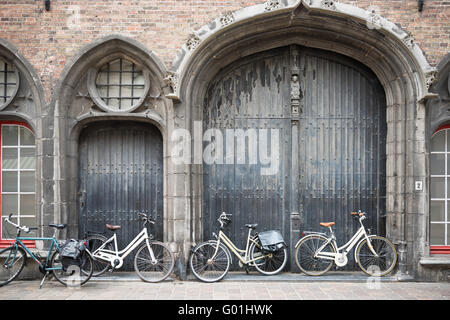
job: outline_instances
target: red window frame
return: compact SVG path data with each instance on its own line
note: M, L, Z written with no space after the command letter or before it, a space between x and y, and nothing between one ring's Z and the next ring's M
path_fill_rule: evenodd
M430 254L450 254L450 245L445 246L439 245L430 245ZM434 132L432 136L433 136L440 131L450 129L450 124L445 124L440 127Z
M27 123L16 121L0 121L0 159L1 161L2 151L2 126L5 125L16 125L25 127L29 129L33 134L34 136L34 132L32 129ZM11 245L16 240L12 239L5 240L0 238L0 248L5 248ZM26 241L22 241L27 247L31 248L35 248L35 241L33 240L28 240ZM1 183L0 184L0 217L3 217L1 216L2 204L2 194ZM2 164L0 160L0 183L2 178ZM1 229L2 223L2 219L0 219L0 231Z

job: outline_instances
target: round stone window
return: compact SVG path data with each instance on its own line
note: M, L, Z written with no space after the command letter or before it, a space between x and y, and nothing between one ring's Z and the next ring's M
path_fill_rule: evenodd
M0 57L0 110L7 106L13 99L17 92L19 87L19 77L18 72L15 68L13 64L7 62Z
M99 107L106 111L113 112L129 112L134 110L142 104L148 92L149 86L149 78L148 71L138 64L123 57L119 57L110 61L95 69L90 69L89 80L89 91L91 96Z

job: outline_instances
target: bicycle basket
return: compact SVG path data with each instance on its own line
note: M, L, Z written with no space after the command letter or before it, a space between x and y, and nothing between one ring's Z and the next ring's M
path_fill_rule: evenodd
M258 236L262 246L262 250L266 251L273 252L286 248L287 246L279 230L271 230L271 231L267 231L259 233Z
M69 266L74 265L80 266L82 263L82 252L86 249L83 242L84 241L80 241L73 239L68 240L62 245L60 253L61 263L65 271Z

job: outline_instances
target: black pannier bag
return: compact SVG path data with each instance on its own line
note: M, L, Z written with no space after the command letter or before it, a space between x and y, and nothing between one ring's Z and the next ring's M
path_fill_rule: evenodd
M86 248L83 242L84 241L80 241L73 239L68 240L62 245L60 253L61 263L65 271L72 265L81 266L83 261L82 260L82 253Z
M279 230L271 230L271 231L267 231L258 233L258 236L262 246L262 250L266 251L273 252L286 248L287 246Z

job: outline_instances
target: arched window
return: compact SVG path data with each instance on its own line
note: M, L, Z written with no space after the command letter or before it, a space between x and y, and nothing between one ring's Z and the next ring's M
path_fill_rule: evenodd
M450 125L445 125L438 129L433 135L431 141L430 166L431 181L430 184L430 238L431 253L435 254L446 253L450 253L450 216L449 212L450 208Z
M35 171L36 167L35 148L35 139L32 130L24 123L12 121L0 121L1 165L0 175L1 191L1 221L6 217L12 213L14 221L17 221L19 225L35 226L36 222L35 203ZM16 232L15 228L8 224L0 221L1 225L1 230L0 247L9 244L8 239L15 239Z
M107 112L130 112L141 106L149 89L150 82L148 70L136 62L132 61L124 57L120 56L113 58L99 67L91 69L88 79L88 88L91 96L96 104L102 109Z
M0 57L0 110L7 106L12 100L17 92L19 85L19 79L18 72L15 68L13 64L7 62Z

